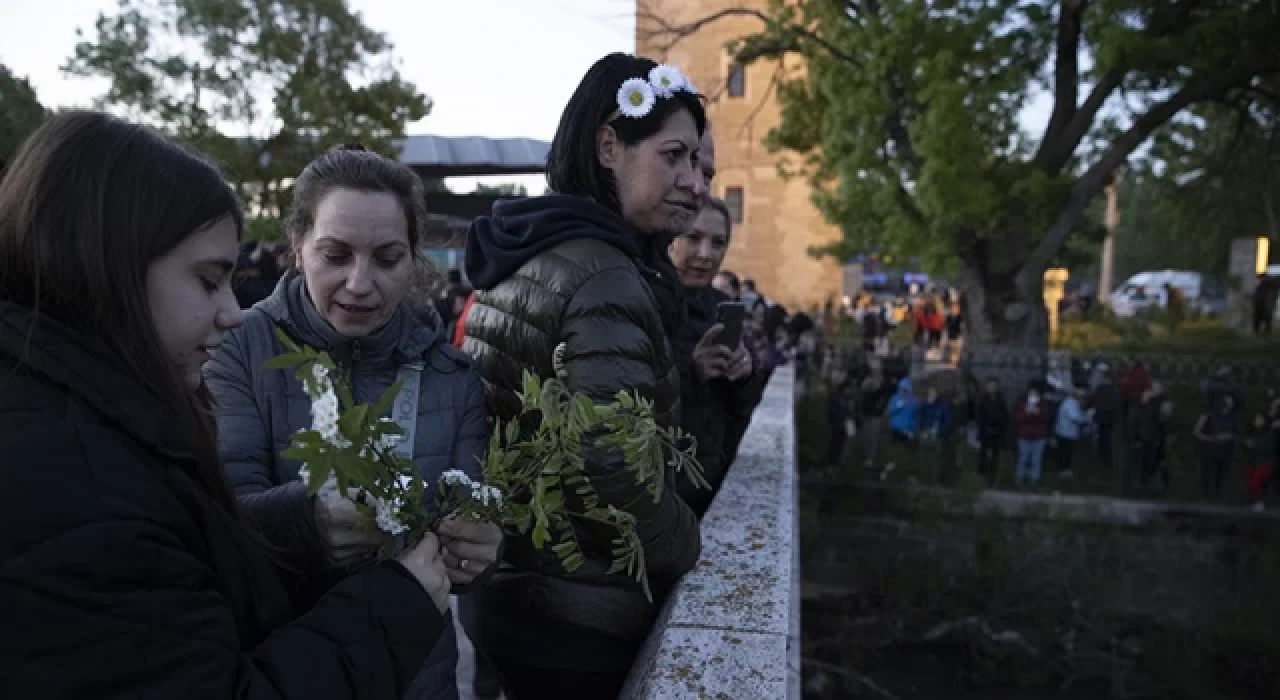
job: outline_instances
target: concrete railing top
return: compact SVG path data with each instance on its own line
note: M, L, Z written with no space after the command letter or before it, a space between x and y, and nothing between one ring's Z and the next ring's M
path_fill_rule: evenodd
M739 454L702 523L702 557L696 568L684 577L668 598L648 640L637 659L621 697L631 699L712 698L794 700L800 698L800 606L799 543L794 412L794 374L790 366L778 368L744 438Z

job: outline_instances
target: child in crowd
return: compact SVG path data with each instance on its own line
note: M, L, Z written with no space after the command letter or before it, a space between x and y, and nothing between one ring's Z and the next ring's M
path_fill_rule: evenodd
M1273 475L1273 460L1275 456L1276 444L1275 432L1269 423L1267 416L1262 413L1254 415L1251 433L1247 439L1248 458L1246 479L1247 489L1247 497L1253 508L1260 511L1264 509L1264 494Z

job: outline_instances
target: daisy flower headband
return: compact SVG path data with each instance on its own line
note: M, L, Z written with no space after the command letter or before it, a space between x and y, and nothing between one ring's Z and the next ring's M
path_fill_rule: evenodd
M623 82L617 93L617 108L605 122L611 122L621 117L639 119L648 116L659 98L670 98L680 91L696 94L696 90L688 79L677 67L665 63L654 67L649 73L647 79L638 77L630 78Z

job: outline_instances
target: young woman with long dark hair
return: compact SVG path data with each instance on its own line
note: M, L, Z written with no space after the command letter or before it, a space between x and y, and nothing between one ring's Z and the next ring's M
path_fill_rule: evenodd
M0 696L16 698L400 698L441 633L449 583L438 542L432 535L394 561L381 562L339 583L308 610L294 604L292 579L241 522L218 456L208 393L202 383L201 366L242 316L230 284L243 222L235 195L212 166L145 128L90 111L55 115L26 141L0 186L0 477L6 485L0 510Z

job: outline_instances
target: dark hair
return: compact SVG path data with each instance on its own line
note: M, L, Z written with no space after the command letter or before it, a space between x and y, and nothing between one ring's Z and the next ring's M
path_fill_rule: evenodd
M314 226L318 204L331 189L344 188L364 192L393 194L399 201L408 225L409 245L417 256L419 243L423 239L427 220L424 188L418 176L408 167L355 145L349 145L326 152L309 163L294 183L292 203L285 223L285 231L293 244L298 245Z
M727 240L731 240L732 232L732 220L726 202L722 199L712 196L708 196L703 205L704 209L710 209L720 214L725 223L725 232Z
M645 140L661 130L670 116L681 110L687 110L694 119L699 138L706 128L706 116L701 97L686 91L677 91L671 98L658 98L650 113L641 118L611 118L617 110L617 94L624 81L636 77L647 79L650 71L659 64L652 60L623 53L612 53L600 59L588 70L564 109L547 158L547 179L551 190L558 193L587 197L616 212L621 212L616 185L611 172L600 163L597 154L597 134L600 127L609 122L623 144L630 146Z
M231 216L239 236L244 223L235 194L212 165L149 129L96 112L70 111L51 117L28 138L16 156L0 187L0 299L14 302L85 335L103 340L126 368L177 416L189 435L196 466L192 476L218 504L234 512L234 501L217 452L211 399L205 388L192 393L163 351L150 309L146 284L148 267L194 233Z

